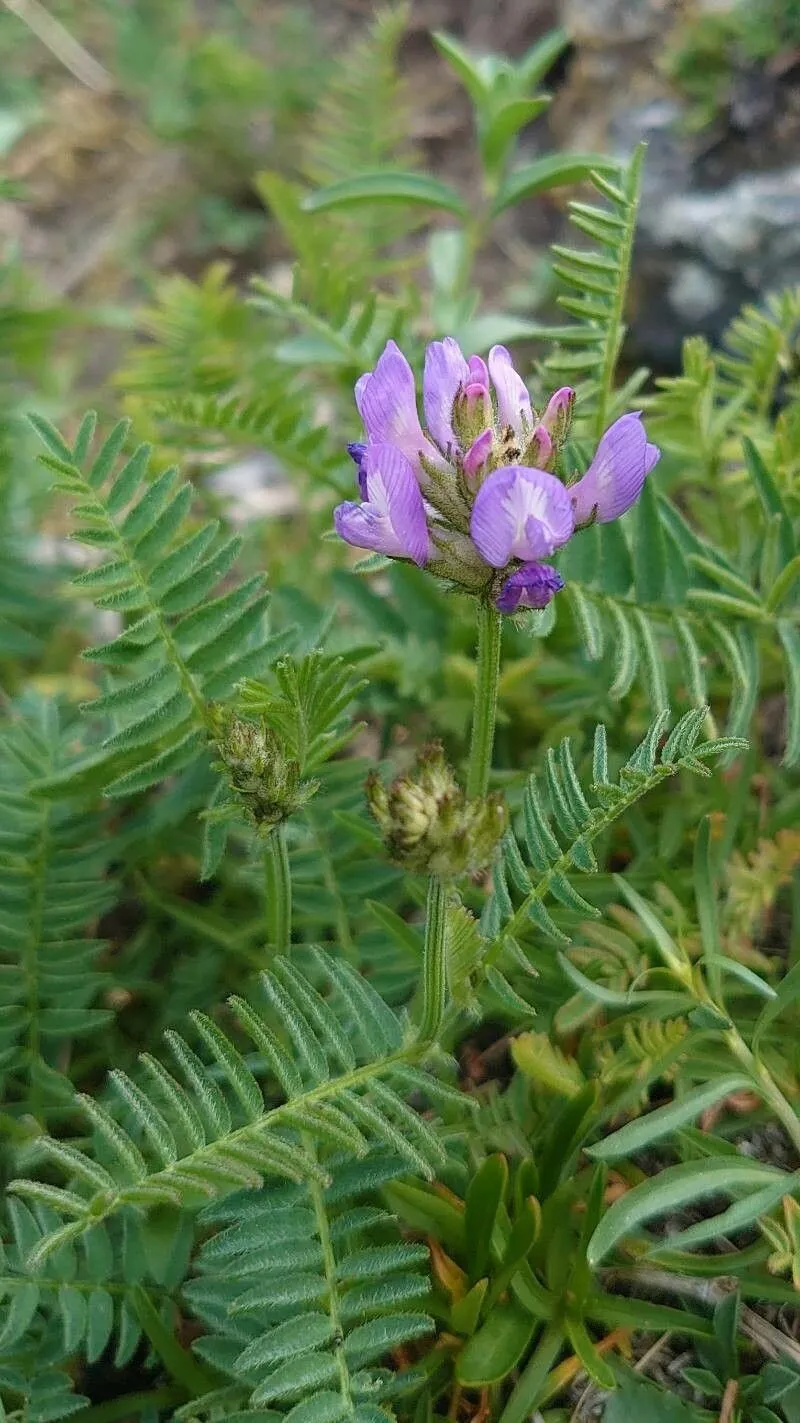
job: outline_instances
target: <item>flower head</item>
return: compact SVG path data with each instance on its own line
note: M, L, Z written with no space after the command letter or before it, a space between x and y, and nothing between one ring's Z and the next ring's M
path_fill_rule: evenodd
M235 803L261 835L265 835L304 806L318 790L319 782L315 780L302 780L299 762L287 754L284 740L263 721L253 721L239 716L228 707L216 706L211 709L216 749L220 757L214 767L223 773L235 798ZM220 819L228 814L230 807L222 806ZM215 818L212 811L208 818Z
M386 787L375 773L369 777L366 787L368 805L383 835L388 851L394 860L415 872L437 874L448 878L467 873L476 873L488 865L506 828L507 818L501 798L497 795L468 799L456 781L451 767L447 763L440 743L433 743L420 751L409 771Z
M544 563L584 525L616 519L634 503L661 452L648 442L639 414L623 415L603 434L587 472L569 487L557 476L573 417L576 393L568 386L557 390L538 414L505 346L493 346L486 360L477 355L466 357L452 336L430 343L424 359L421 421L413 371L394 341L388 342L374 369L356 382L355 397L367 438L347 446L357 467L360 502L346 501L334 511L335 528L346 542L397 558L408 559L478 596L491 598L502 612L544 607L564 584L556 570Z

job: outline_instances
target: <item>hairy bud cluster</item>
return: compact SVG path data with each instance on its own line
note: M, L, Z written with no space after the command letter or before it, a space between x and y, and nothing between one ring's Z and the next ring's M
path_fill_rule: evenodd
M263 723L245 719L224 708L215 708L216 749L220 758L215 767L225 774L245 814L262 834L266 834L276 825L287 819L307 803L318 789L318 782L313 780L302 781L299 763L287 755L285 748L270 727Z
M466 873L477 873L490 863L507 824L505 808L498 794L469 800L457 783L452 770L447 763L440 743L432 743L420 752L410 770L398 778L387 788L375 774L369 777L366 788L369 807L382 832L386 846L393 860L414 872L434 874L443 878L453 878Z

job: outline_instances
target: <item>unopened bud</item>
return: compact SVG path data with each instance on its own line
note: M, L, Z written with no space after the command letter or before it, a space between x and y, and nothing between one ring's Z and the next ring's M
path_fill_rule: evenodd
M551 397L541 419L541 423L550 435L556 450L559 451L568 437L571 426L575 400L575 390L569 387L563 387L556 391Z
M538 424L534 430L529 443L523 453L521 462L528 467L550 472L555 464L555 451L553 441L548 431L543 424Z
M226 708L215 708L213 712L216 746L220 758L215 767L225 774L241 808L260 833L265 834L305 805L316 792L319 783L315 781L301 781L299 762L288 756L278 737L267 724L240 717Z
M485 429L472 443L464 456L463 463L463 469L470 488L474 488L479 478L484 472L484 468L491 455L494 443L494 432L490 429Z
M453 878L465 873L477 873L488 865L506 828L506 813L501 797L494 795L468 800L446 761L440 743L434 743L420 751L412 768L386 788L375 774L369 778L366 788L369 807L382 832L389 853L396 862L415 872L435 874L445 878Z
M467 451L482 433L491 428L493 421L493 415L488 368L480 356L472 356L468 362L469 372L467 379L456 394L452 414L452 424L462 450Z

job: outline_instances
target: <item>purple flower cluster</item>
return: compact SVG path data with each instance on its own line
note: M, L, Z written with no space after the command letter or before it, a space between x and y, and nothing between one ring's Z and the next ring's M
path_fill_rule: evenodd
M540 416L533 411L530 395L504 346L493 346L486 361L474 355L467 360L452 337L428 345L423 374L424 429L419 419L413 370L395 343L389 340L374 370L357 380L354 397L366 431L366 441L347 446L358 468L359 501L346 501L333 512L336 531L350 544L395 558L408 559L474 592L491 596L500 611L545 607L564 584L560 574L546 561L579 530L591 523L615 520L635 503L661 452L649 443L638 412L622 416L603 434L586 474L568 486L554 473L571 424L575 392L565 387L555 393Z

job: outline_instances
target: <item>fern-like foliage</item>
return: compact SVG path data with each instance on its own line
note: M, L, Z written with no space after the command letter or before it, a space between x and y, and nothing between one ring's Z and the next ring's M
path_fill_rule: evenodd
M262 976L263 1005L256 1007L236 996L228 1002L237 1033L249 1042L252 1056L247 1057L215 1021L198 1011L191 1015L194 1031L213 1061L209 1066L178 1033L166 1034L178 1076L149 1054L143 1058L143 1085L116 1069L110 1076L131 1128L122 1128L108 1109L90 1097L79 1098L96 1136L97 1150L93 1158L66 1141L44 1137L38 1145L43 1155L59 1164L71 1180L69 1190L31 1179L16 1180L12 1189L57 1211L68 1220L35 1248L34 1261L127 1206L148 1210L163 1204L190 1208L241 1187L257 1188L265 1175L326 1185L330 1173L319 1152L345 1151L358 1159L376 1145L391 1149L414 1170L429 1174L443 1152L433 1128L407 1105L397 1088L439 1093L459 1101L459 1094L432 1081L413 1066L413 1049L404 1048L402 1023L360 975L339 960L317 958L316 968L330 986L327 998L287 960L277 960L271 973Z
M493 892L484 911L481 928L486 938L503 948L513 945L529 923L555 940L566 941L568 937L557 925L543 902L550 896L580 917L598 917L598 911L574 888L572 874L593 874L599 869L592 843L620 816L646 794L682 769L708 776L707 760L745 748L747 744L733 738L699 741L706 710L701 708L687 712L662 743L668 714L659 715L614 780L610 778L605 728L600 723L595 730L591 786L583 790L567 738L547 755L543 785L534 774L528 781L524 791L521 836L511 831L504 839L502 856L495 869ZM509 889L510 883L522 899L515 909ZM497 946L489 954L496 957Z
M197 1258L198 1277L183 1287L184 1298L209 1331L194 1345L197 1353L231 1382L225 1394L226 1406L291 1407L299 1398L310 1416L372 1423L378 1416L376 1405L391 1397L400 1381L384 1366L391 1351L433 1331L433 1320L419 1308L429 1291L427 1246L400 1241L394 1219L380 1202L379 1187L409 1169L400 1157L375 1150L359 1161L335 1157L329 1164L330 1184L272 1186L256 1193L240 1194L201 1212L201 1225L215 1229ZM204 1412L202 1398L193 1407Z
M345 485L342 450L332 444L329 428L308 418L312 402L307 391L296 389L284 370L277 379L262 382L257 396L250 398L243 394L206 395L192 394L170 399L158 408L159 438L166 445L179 444L189 438L206 452L222 454L233 447L258 447L272 455L286 470L298 472L310 481L331 486L338 494Z
M284 338L277 345L277 358L294 365L314 363L337 370L337 374L351 376L373 366L388 339L394 339L408 350L410 334L408 329L409 307L404 301L365 289L363 273L337 267L330 262L322 262L307 268L301 260L296 269L291 295L286 295L259 278L254 279L252 305L277 319ZM273 202L277 202L277 190L273 184L270 189ZM303 216L303 223L312 223L318 219ZM292 234L298 244L298 232L293 223Z
M366 679L357 677L351 669L352 658L348 661L316 649L301 659L283 658L276 663L271 684L247 678L242 685L240 695L242 708L261 717L281 739L282 744L297 761L304 775L315 771L345 747L362 727L344 724L344 718L357 694L367 686Z
M616 182L596 172L591 174L591 182L606 201L606 207L572 200L568 206L572 224L594 244L594 249L553 246L554 272L571 290L557 298L559 305L575 319L571 324L548 329L546 334L557 346L541 365L543 383L549 388L564 383L584 382L578 388L578 409L588 421L595 439L602 433L612 414L621 412L633 391L639 388L646 373L638 371L618 393L612 395L615 369L626 331L624 319L640 189L644 150L639 148Z
M99 608L119 613L126 621L117 635L83 653L91 662L135 674L119 680L86 708L92 715L109 717L111 727L100 748L64 774L47 778L50 791L58 794L68 782L73 791L100 787L112 796L133 795L187 767L202 754L210 730L207 703L227 697L241 678L262 671L287 641L286 635L269 636L264 619L269 598L258 575L232 588L223 583L239 552L240 539L220 537L219 522L212 520L186 530L193 491L173 467L148 480L149 447L140 445L118 469L114 469L128 435L128 422L119 422L92 460L90 453L95 423L91 414L83 421L72 449L45 420L32 418L49 452L41 459L56 475L56 488L78 501L75 512L80 524L73 536L103 554L103 562L78 576L74 586L91 596Z
M732 687L728 731L735 736L747 733L761 684L763 644L782 647L789 675L787 762L800 756L800 707L796 689L797 631L794 619L778 615L779 601L772 591L783 567L797 555L798 544L774 474L757 454L748 463L767 520L776 524L760 569L749 546L741 560L693 530L676 507L649 480L630 519L586 531L563 552L559 561L578 635L589 660L599 662L607 651L613 656L613 674L607 686L612 701L626 696L636 681L643 681L653 713L662 711L680 696L698 707L715 700L712 669L722 666ZM616 183L596 173L591 180L606 199L607 207L571 202L570 220L595 246L583 249L555 247L555 272L574 289L557 300L577 320L548 332L558 345L541 369L545 387L578 378L579 435L595 441L640 387L644 373L637 371L620 391L612 392L614 373L625 330L624 315L643 156L640 150ZM765 314L747 310L728 333L728 355L713 359L702 341L687 343L687 370L681 378L661 381L662 395L644 402L654 411L648 429L655 440L665 439L683 459L704 460L704 477L715 478L724 460L726 436L767 409L788 359L797 319L797 298L789 292L773 301ZM568 457L584 468L587 451L578 439ZM767 407L760 403L763 390L768 389ZM558 616L554 605L545 622Z
M123 1369L140 1345L143 1331L137 1307L143 1287L119 1268L119 1250L102 1224L87 1232L76 1246L65 1242L32 1274L27 1263L32 1252L60 1223L52 1211L38 1203L33 1208L11 1197L5 1206L10 1230L6 1244L0 1243L0 1295L4 1300L4 1316L0 1336L0 1367L7 1387L10 1372L23 1384L10 1385L30 1398L30 1419L66 1416L90 1401L75 1393L67 1365L79 1354L89 1365L96 1364L114 1338L113 1366ZM127 1264L133 1276L133 1258L129 1250ZM44 1411L45 1398L51 1411Z
M0 942L3 1012L0 1021L0 1083L8 1108L18 1102L23 1111L40 1111L66 1043L78 1053L84 1037L100 1030L113 1015L95 1002L105 979L96 962L105 945L92 934L95 923L116 899L116 888L107 871L113 852L101 816L70 799L52 803L35 794L34 787L51 775L69 777L75 754L70 753L75 728L63 724L54 703L30 693L15 708L0 745Z
M319 100L306 150L305 169L310 182L321 185L393 164L407 168L414 158L408 136L411 129L410 97L397 69L397 53L408 24L408 6L397 5L377 10L365 32L349 44Z
M156 284L152 304L139 312L139 336L146 337L132 348L114 380L138 415L147 419L147 407L154 399L176 397L191 391L201 395L228 389L242 381L242 346L254 335L252 315L243 303L224 262L211 263L198 283L183 275L168 275ZM254 372L257 378L268 369L269 362L262 353L260 370Z
M652 711L662 711L679 696L699 706L716 702L717 670L727 672L729 691L727 733L738 736L747 735L765 672L776 651L783 653L787 675L787 731L785 760L792 765L800 755L800 691L797 684L798 631L791 577L797 573L797 538L772 476L752 446L748 454L764 510L769 510L772 532L768 547L762 545L761 570L754 550L742 567L710 538L698 536L674 504L649 482L627 525L603 525L586 531L564 551L559 565L567 581L567 597L581 643L589 660L599 663L607 655L613 659L614 676L604 694L615 700L625 697L637 680L644 685Z
M800 287L766 295L762 307L745 306L724 333L720 348L713 351L704 337L688 337L684 343L682 369L678 375L657 377L657 393L643 400L653 438L680 454L689 467L711 474L720 471L731 458L731 439L742 434L754 435L761 445L783 434L793 417L791 407L780 414L772 431L769 421L773 406L792 376L800 321Z

